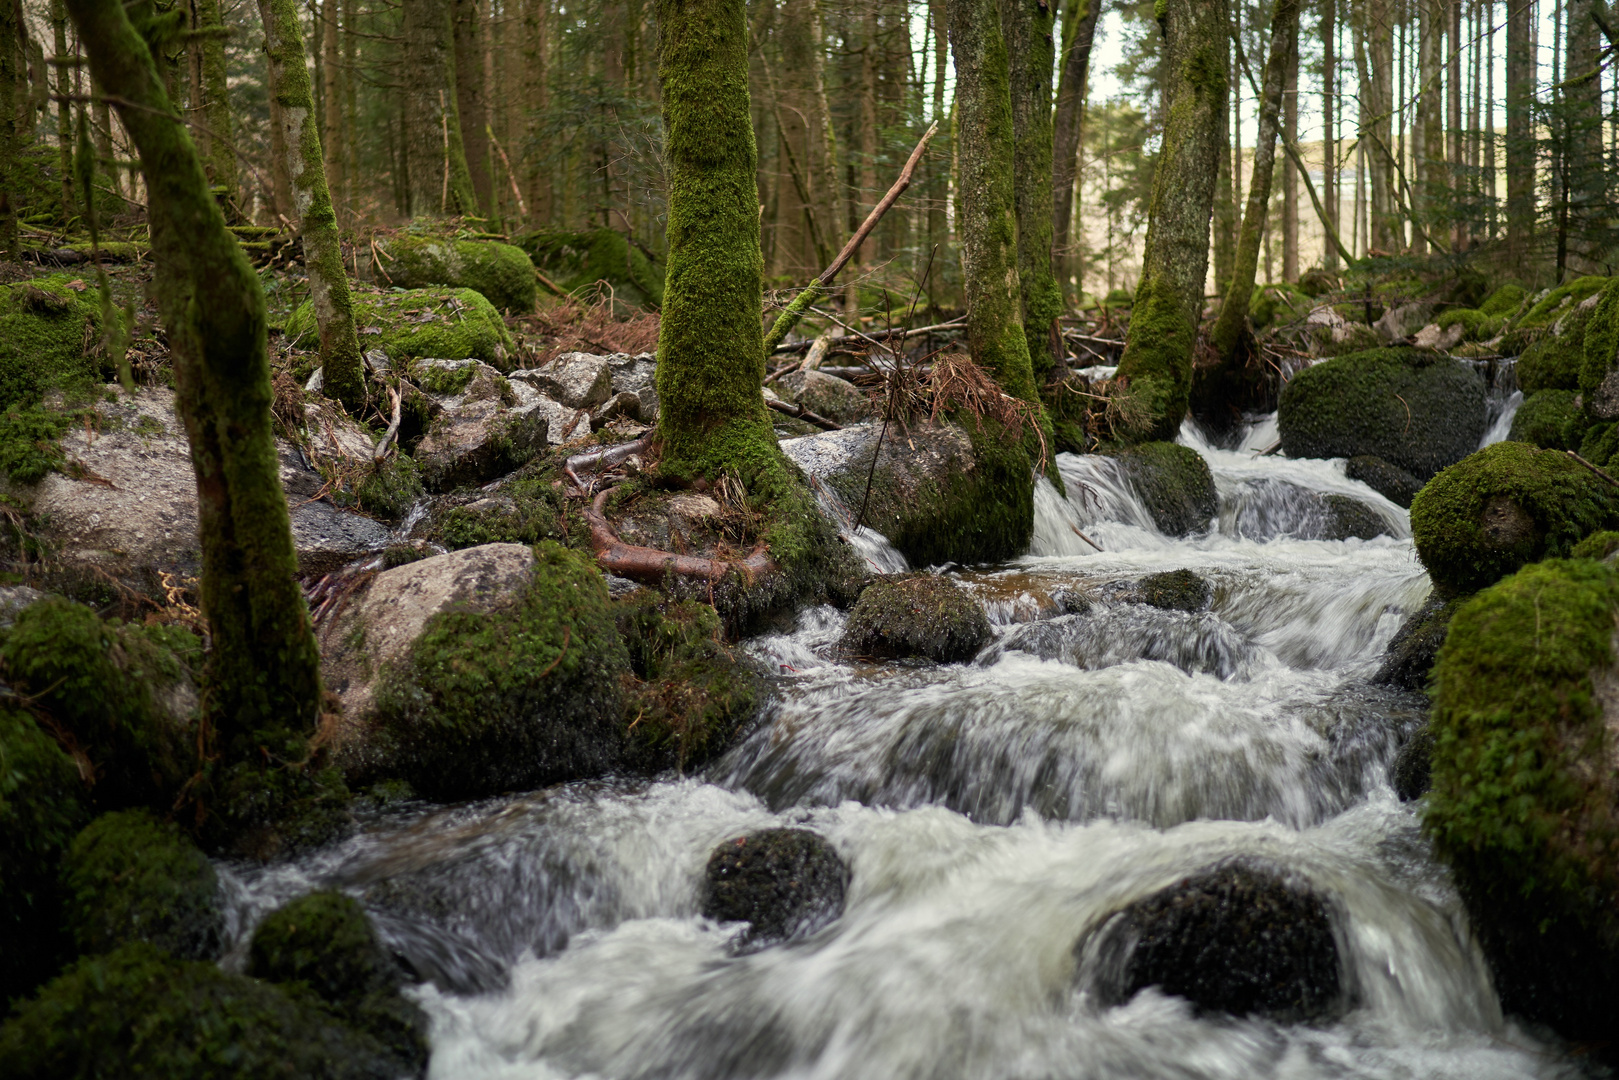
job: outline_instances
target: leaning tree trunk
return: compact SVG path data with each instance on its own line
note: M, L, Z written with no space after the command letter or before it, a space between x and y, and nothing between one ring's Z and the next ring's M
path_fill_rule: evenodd
M338 228L326 181L321 146L297 12L292 0L259 0L265 34L271 96L279 103L293 204L301 233L310 290L317 323L323 375L323 392L353 412L365 403L363 360L354 324L352 301L344 268Z
M1053 232L1054 268L1064 297L1074 295L1073 283L1076 261L1070 251L1075 179L1085 111L1089 63L1095 31L1102 4L1101 0L1069 0L1063 19L1063 47L1053 126Z
M1060 320L1064 301L1052 267L1054 226L1053 171L1052 73L1054 65L1053 16L1049 0L1003 0L1002 23L1008 53L1014 144L1013 185L1018 234L1018 263L1023 325L1035 383L1043 381L1061 355Z
M1163 36L1164 108L1163 140L1154 175L1141 274L1114 393L1118 406L1113 435L1122 442L1173 439L1186 412L1208 262L1210 225L1220 142L1220 114L1227 100L1225 36L1228 15L1225 0L1157 0L1156 9Z
M1277 0L1274 10L1270 51L1265 72L1250 186L1231 276L1211 338L1221 368L1240 362L1253 288L1256 280L1259 253L1269 206L1274 169L1276 137L1278 133L1289 58L1296 50L1300 0Z
M289 754L313 733L321 701L319 654L297 578L297 564L272 427L272 391L267 352L265 303L258 279L225 223L187 129L169 99L153 58L121 0L67 0L97 82L111 98L139 155L147 189L150 232L156 273L154 289L173 357L177 408L187 430L197 482L202 568L200 598L211 636L205 683L205 711L230 761ZM150 20L151 8L142 4L134 16Z

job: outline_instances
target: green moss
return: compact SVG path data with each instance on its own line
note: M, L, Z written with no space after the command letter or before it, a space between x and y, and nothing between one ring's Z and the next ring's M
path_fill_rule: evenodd
M414 358L477 359L502 371L510 371L516 347L497 310L475 290L446 288L374 293L355 291L353 297L355 324L364 348L380 348L397 364ZM304 302L288 318L283 336L290 346L313 347L318 337L312 303Z
M1300 289L1286 283L1255 286L1249 307L1249 317L1254 330L1262 330L1272 325L1290 322L1308 313L1314 305L1312 298Z
M1565 454L1539 450L1520 442L1501 442L1477 452L1436 475L1415 498L1410 514L1416 550L1441 595L1458 596L1473 592L1520 568L1524 563L1566 554L1581 538L1597 530L1619 526L1619 493Z
M198 832L206 847L262 862L327 845L352 832L351 795L339 770L328 766L310 749L308 735L282 729L258 731L260 758L211 769L199 793L199 800L210 814Z
M1619 531L1603 530L1585 537L1570 550L1569 558L1605 560L1619 549Z
M1169 536L1184 536L1205 530L1218 510L1218 499L1211 471L1206 461L1191 448L1168 442L1154 442L1109 452L1120 464L1133 489L1142 500L1160 531Z
M1507 317L1516 312L1527 298L1529 293L1521 286L1515 283L1508 283L1495 290L1479 305L1478 310L1488 316Z
M1504 316L1488 314L1478 309L1452 309L1442 313L1437 320L1437 325L1442 332L1456 325L1464 326L1463 341L1486 341L1500 332L1504 325Z
M1566 389L1545 389L1527 396L1514 416L1509 435L1510 439L1549 449L1569 449L1565 441L1565 434L1569 421L1579 416L1581 410L1575 403L1576 392Z
M541 540L567 540L563 518L566 507L565 495L544 478L528 477L505 483L493 494L466 505L439 504L429 524L429 538L453 550L499 542L535 543Z
M377 241L383 268L390 285L410 289L438 286L472 289L483 295L496 309L519 314L531 313L535 307L537 285L532 261L522 248L499 242L401 235Z
M79 387L107 381L114 374L105 360L88 355L98 343L101 323L97 293L80 278L58 274L0 286L0 408L36 403L48 390L59 387Z
M449 367L438 365L431 366L422 371L417 380L422 389L430 393L448 396L460 395L472 381L478 370L477 364L463 364L457 367Z
M1530 344L1520 356L1516 369L1519 386L1527 394L1549 389L1578 390L1585 356L1584 333L1592 312L1588 309L1575 309L1562 319L1556 332L1548 332Z
M638 247L632 246L623 234L607 228L584 231L541 231L517 237L515 242L547 277L564 289L576 293L586 292L600 280L611 284L614 298L627 304L656 308L663 304L664 279L663 268L655 263Z
M58 861L89 816L87 783L81 770L56 741L23 712L0 709L0 1004L29 991L54 973L66 946L57 915L61 896L56 870Z
M10 405L0 417L0 472L15 483L34 484L62 465L64 458L57 441L68 425L67 417L36 405Z
M1603 562L1552 560L1523 569L1471 599L1456 612L1436 667L1432 784L1423 819L1441 857L1449 863L1491 966L1504 1009L1552 1026L1571 1039L1603 1038L1611 1029L1611 1003L1619 989L1619 775L1606 765L1615 753L1611 724L1614 623L1619 613L1619 569Z
M1619 451L1619 426L1611 422L1594 424L1582 433L1578 449L1580 456L1600 467L1605 467ZM1565 428L1565 433L1571 432L1571 428Z
M1591 296L1601 291L1608 285L1609 278L1593 275L1575 279L1549 291L1545 296L1538 300L1521 316L1512 322L1513 329L1533 329L1547 327Z
M224 971L213 963L176 961L150 945L136 943L109 954L84 958L25 1003L0 1030L0 1058L16 1080L85 1080L113 1076L160 1076L170 1080L216 1080L221 1077L305 1077L317 1080L388 1080L419 1072L419 1063L398 1058L376 1039L350 1027L310 994L288 993L269 984Z
M355 488L355 500L360 509L379 518L390 521L400 521L425 494L419 468L409 455L397 454L374 466Z
M1423 480L1475 450L1483 434L1485 385L1481 376L1468 365L1414 348L1374 349L1331 359L1301 370L1282 388L1278 417L1283 452L1293 458L1379 457Z
M985 613L974 597L950 578L926 574L882 579L867 587L851 611L839 647L852 655L879 659L918 657L951 664L971 659L993 636Z
M693 600L673 601L664 595L644 588L615 604L617 627L627 649L632 674L624 676L626 730L631 758L645 767L675 766L681 768L702 764L724 750L754 714L763 689L741 652L724 641L722 624L714 608Z
M1196 612L1207 609L1212 599L1212 587L1206 579L1187 568L1149 575L1139 582L1134 597L1140 602L1160 609Z
M182 959L213 960L220 951L225 918L214 867L198 848L174 826L160 821L144 809L103 814L77 837L63 861L60 872L66 898L63 917L80 953L105 953L132 942L148 942Z
M539 561L527 586L505 608L490 612L450 610L432 616L406 656L382 675L376 700L380 721L398 745L400 775L429 797L455 798L516 789L601 773L617 762L623 698L619 677L628 670L628 658L617 632L601 576L590 559L545 541L534 548Z
M1132 311L1126 346L1118 368L1115 395L1129 399L1120 412L1129 419L1112 433L1116 440L1126 443L1173 440L1189 406L1192 354L1197 338L1197 327L1188 320L1181 299L1168 283L1152 279L1142 285Z
M1598 388L1619 363L1619 278L1610 279L1585 325L1582 360L1580 366L1578 388L1589 407L1597 404Z
M173 798L198 769L196 700L193 671L201 666L201 641L182 628L125 625L103 620L85 606L52 596L23 609L13 626L0 634L0 658L7 680L74 740L97 769L96 798L102 808L163 803Z

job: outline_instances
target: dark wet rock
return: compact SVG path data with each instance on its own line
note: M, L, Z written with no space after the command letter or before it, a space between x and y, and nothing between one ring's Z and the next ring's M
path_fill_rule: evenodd
M1334 493L1321 493L1294 483L1271 478L1243 480L1232 493L1222 513L1229 529L1246 538L1263 541L1285 535L1304 540L1341 540L1353 537L1368 539L1391 532L1391 525L1376 508L1351 496Z
M875 581L861 595L850 614L840 646L853 655L884 659L920 657L948 664L969 659L993 636L986 614L971 594L949 578L925 574Z
M1326 1018L1341 1004L1339 955L1327 902L1307 885L1267 866L1237 862L1200 871L1151 896L1130 905L1111 918L1085 952L1096 949L1099 995L1107 1004L1122 1004L1149 985L1171 995L1185 997L1200 1009L1293 1022Z
M208 960L218 956L222 943L224 916L217 877L210 861L175 825L160 821L144 809L102 815L78 836L62 862L61 872L66 898L64 921L80 952L103 953L132 942L148 942L181 959Z
M794 372L779 379L775 385L784 399L840 424L847 425L875 416L875 410L869 398L848 381L816 370Z
M1117 451L1114 456L1160 531L1167 536L1180 537L1206 530L1218 510L1218 497L1208 463L1192 448L1166 442L1142 444Z
M1283 451L1292 458L1378 457L1424 480L1475 450L1484 432L1485 380L1469 365L1438 354L1407 348L1369 350L1337 357L1301 370L1282 390L1277 416Z
M1431 785L1431 760L1434 744L1432 733L1425 726L1404 743L1390 766L1390 782L1401 801L1409 801L1419 798L1427 792Z
M706 867L701 912L710 919L749 922L748 943L764 944L811 934L842 915L850 872L828 840L806 829L777 828L748 834L722 843L712 853Z
M1430 673L1439 649L1443 645L1450 620L1458 605L1458 601L1447 601L1437 595L1431 595L1421 607L1409 614L1389 644L1382 663L1372 679L1374 684L1391 686L1414 691L1427 690Z
M1351 479L1361 481L1400 507L1409 509L1413 498L1424 484L1410 473L1380 458L1370 455L1357 455L1346 461L1346 475Z
M1205 579L1188 568L1148 575L1136 584L1135 597L1141 602L1160 609L1183 611L1193 613L1204 610L1210 605L1213 594L1212 585Z
M1099 604L1087 614L1064 616L1018 626L984 652L981 663L993 663L1006 651L1013 650L1095 671L1136 660L1159 660L1189 672L1210 672L1224 679L1234 675L1252 650L1242 634L1212 612L1162 609L1134 603ZM1137 600L1134 585L1125 585L1113 595L1120 600Z
M1319 539L1342 540L1353 538L1370 539L1389 533L1390 529L1383 516L1366 503L1347 495L1330 493L1320 496L1326 518Z

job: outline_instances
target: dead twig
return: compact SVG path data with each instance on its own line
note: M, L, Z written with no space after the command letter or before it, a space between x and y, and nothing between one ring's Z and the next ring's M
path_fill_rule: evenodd
M769 408L795 418L801 419L815 426L827 431L842 430L842 426L801 406L776 399L765 398L765 403Z

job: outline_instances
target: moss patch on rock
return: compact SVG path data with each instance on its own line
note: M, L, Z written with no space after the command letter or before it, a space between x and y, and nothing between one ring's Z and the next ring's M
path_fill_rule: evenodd
M1456 613L1435 670L1432 782L1423 821L1441 857L1450 865L1492 969L1504 1007L1577 1039L1605 1039L1612 1029L1612 1002L1619 991L1619 770L1614 769L1616 705L1614 627L1619 611L1619 568L1586 560L1552 560L1525 568L1466 602Z
M606 281L611 285L615 299L641 307L659 307L663 303L664 269L650 259L621 233L606 227L587 231L541 231L517 237L514 242L528 254L534 265L565 290L582 294L599 281Z
M1474 450L1483 434L1485 386L1482 377L1468 365L1413 348L1376 349L1334 358L1302 370L1291 379L1281 392L1278 417L1283 452L1294 458L1377 456L1423 480Z
M428 797L459 798L524 788L603 773L619 760L624 699L620 678L630 666L600 574L589 559L549 541L535 546L538 561L527 587L504 608L488 612L446 610L429 619L405 658L382 676L376 699L380 722L397 745L400 774Z
M353 291L354 321L364 349L379 348L396 364L415 358L476 359L505 372L511 370L516 346L497 310L481 293L471 289L440 288L386 292ZM314 348L318 338L312 302L304 302L288 317L283 338L291 347Z
M1503 317L1511 315L1521 307L1529 294L1521 285L1514 283L1507 283L1498 288L1481 303L1478 308L1484 315Z
M510 244L483 240L464 240L402 235L376 241L389 284L407 289L417 289L436 285L476 290L499 310L523 315L534 310L537 286L533 263L522 249Z
M105 953L132 942L147 942L181 959L215 959L221 948L224 918L217 877L210 861L176 826L158 820L146 810L131 810L102 815L75 839L60 868L66 898L65 923L81 953Z
M1555 327L1529 345L1519 358L1516 371L1519 386L1526 395L1549 389L1574 390L1579 389L1581 373L1585 358L1584 334L1591 315L1591 309L1576 308L1560 320Z
M765 829L727 841L715 848L707 864L701 908L706 918L750 924L744 945L776 942L810 934L842 915L850 872L828 840L806 829Z
M1619 531L1603 530L1585 537L1569 551L1569 558L1604 560L1609 558L1615 551L1619 551Z
M971 659L992 635L986 614L971 594L949 578L923 574L874 581L862 594L851 611L840 644L845 651L855 655L883 659L919 657L947 664Z
M1557 450L1570 449L1565 440L1571 422L1580 415L1580 409L1575 403L1576 393L1569 389L1545 389L1527 396L1514 416L1509 435L1510 440L1528 443L1538 447Z
M1619 492L1566 455L1508 441L1485 448L1441 472L1415 497L1410 514L1416 550L1441 596L1463 596L1496 581L1526 563L1567 554L1578 540L1600 529L1619 527Z
M1445 310L1438 318L1437 325L1441 331L1448 331L1452 326L1459 325L1463 327L1462 341L1483 341L1493 337L1503 328L1505 320L1502 315L1491 315L1477 309L1464 309Z
M35 403L52 388L100 386L114 374L106 361L90 355L99 341L101 321L98 294L82 277L60 274L0 285L0 409Z
M1511 325L1514 330L1533 329L1546 327L1587 299L1605 288L1610 279L1600 276L1592 275L1578 278L1557 287L1535 302L1522 316L1515 319Z
M1139 582L1134 596L1141 602L1160 609L1196 612L1206 609L1212 600L1212 585L1204 578L1188 568L1149 575Z
M1110 452L1123 469L1132 487L1143 502L1158 528L1164 535L1179 537L1205 530L1218 511L1218 498L1209 464L1193 449L1173 443L1152 442Z

